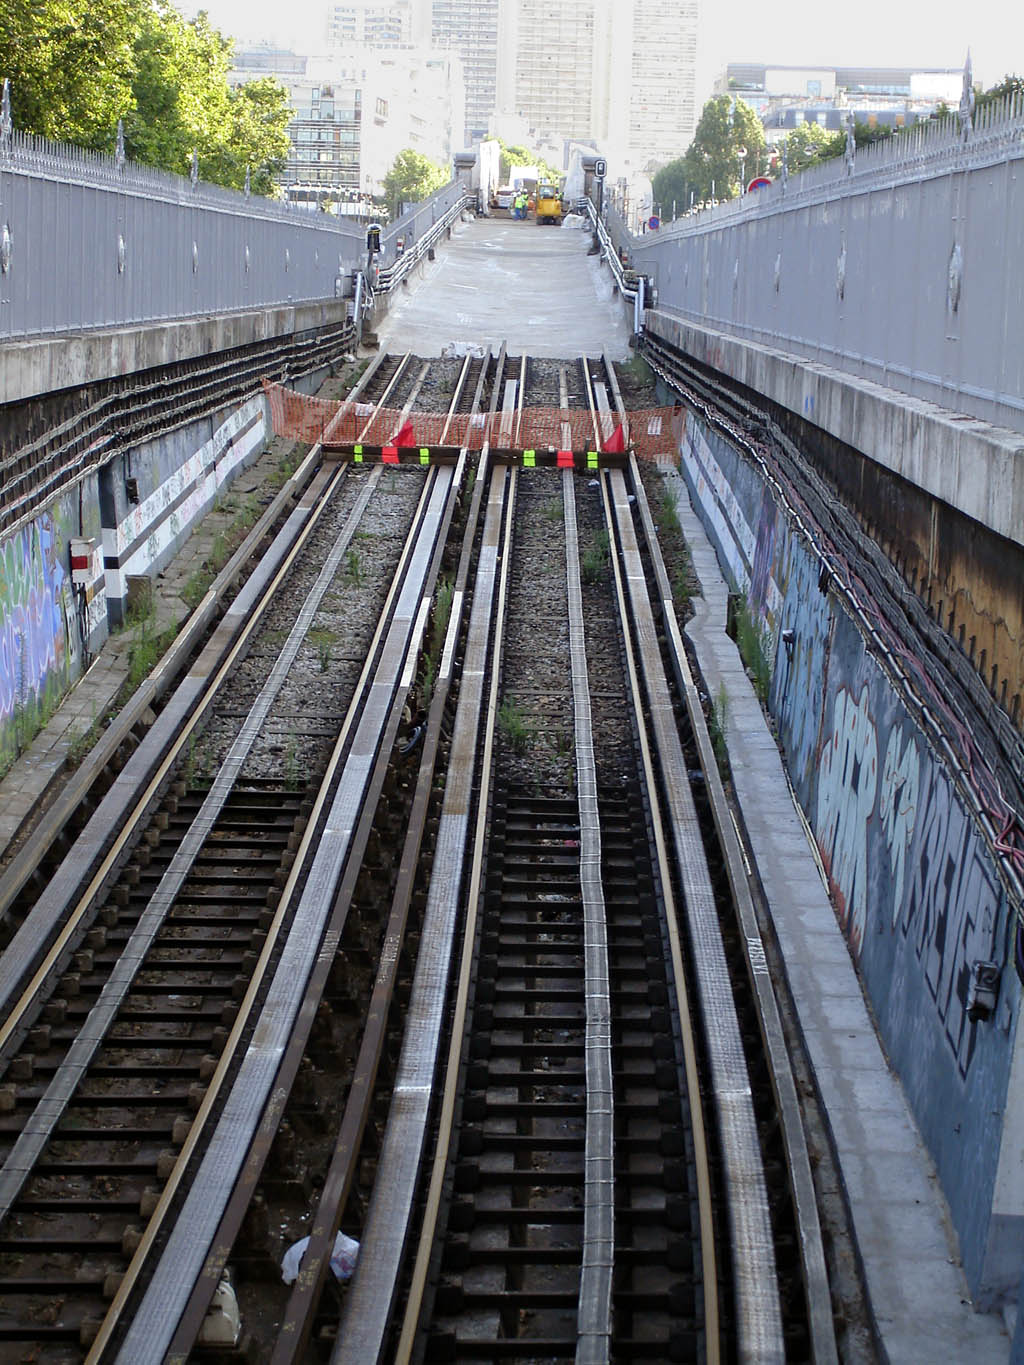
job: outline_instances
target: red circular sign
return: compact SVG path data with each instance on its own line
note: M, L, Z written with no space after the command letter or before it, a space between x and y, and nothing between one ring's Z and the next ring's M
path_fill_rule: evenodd
M759 176L751 180L747 187L747 191L750 192L770 185L772 182L770 178L765 176Z

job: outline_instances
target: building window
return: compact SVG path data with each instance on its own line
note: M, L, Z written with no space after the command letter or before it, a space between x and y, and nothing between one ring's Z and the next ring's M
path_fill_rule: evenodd
M375 112L378 117L386 118L388 115L388 100L381 98L377 98Z

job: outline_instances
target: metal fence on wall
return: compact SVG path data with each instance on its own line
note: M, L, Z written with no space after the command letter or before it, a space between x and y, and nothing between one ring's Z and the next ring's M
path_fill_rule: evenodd
M1024 103L1017 95L986 107L975 120L920 124L906 134L879 143L631 240L633 264L654 279L660 305L691 321L835 368L1015 430L1024 430L1024 230Z
M10 132L0 136L0 340L79 332L309 302L335 297L346 290L350 272L366 267L365 225L153 170L119 159ZM407 220L418 235L462 196L461 186L448 186L387 230L386 243L399 235Z

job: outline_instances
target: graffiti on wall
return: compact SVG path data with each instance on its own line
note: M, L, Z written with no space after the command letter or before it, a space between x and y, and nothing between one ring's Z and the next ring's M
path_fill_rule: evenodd
M917 743L912 735L907 735L905 745L902 727L894 726L890 732L883 769L879 803L879 811L888 852L892 877L892 924L896 926L903 901L906 861L916 824L920 771L920 761Z
M976 1034L966 1013L970 969L973 961L1005 960L1006 946L1000 943L1001 889L992 863L945 770L927 755L912 728L893 723L886 739L869 708L869 692L865 685L857 698L843 686L836 693L831 732L822 752L817 795L816 836L851 947L860 956L869 916L878 930L884 916L910 946L961 1077L967 1076ZM877 830L885 841L885 877L879 870ZM886 751L879 776L878 752L884 742Z
M867 910L868 866L868 822L875 806L878 778L878 758L875 726L868 708L868 694L865 686L857 700L845 687L838 691L834 706L832 735L822 750L818 791L816 837L836 891L839 911L852 947L858 953L862 943Z
M966 1075L974 1048L976 1031L966 1013L969 974L973 961L1003 960L1007 949L1000 941L1002 920L1000 887L995 872L973 824L957 799L946 772L933 762L926 765L927 773L921 794L918 837L913 842L907 893L893 923L912 945L961 1076Z
M44 513L0 544L0 720L8 720L32 693L41 696L52 674L63 675L67 662L67 638L65 604L66 574L57 551L57 535L53 514Z

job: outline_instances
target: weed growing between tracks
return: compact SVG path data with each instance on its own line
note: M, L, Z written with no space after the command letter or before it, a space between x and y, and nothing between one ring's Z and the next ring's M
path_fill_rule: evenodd
M498 714L498 723L499 731L503 739L515 753L520 754L526 750L531 738L531 731L522 713L512 698L507 698L500 706Z
M580 574L582 582L587 585L594 585L600 581L609 564L609 539L607 530L600 530L595 533L580 558Z

